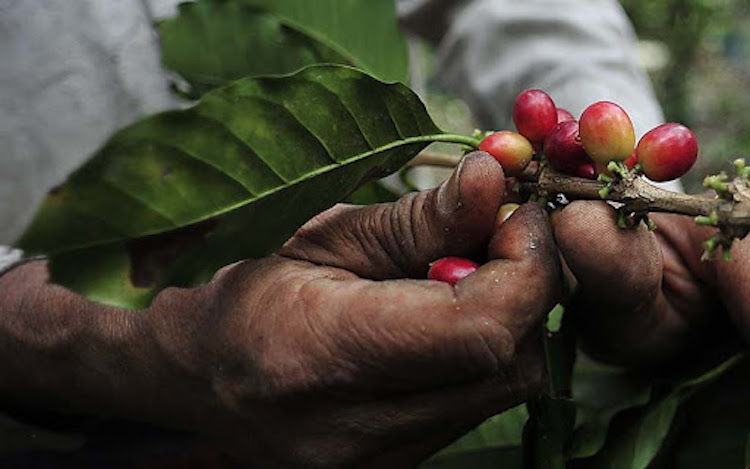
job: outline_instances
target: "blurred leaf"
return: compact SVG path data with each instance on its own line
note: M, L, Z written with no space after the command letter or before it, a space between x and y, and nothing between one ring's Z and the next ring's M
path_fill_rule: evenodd
M373 181L359 188L346 199L347 204L348 203L359 205L367 205L392 202L396 201L401 195L387 187L380 181Z
M564 314L565 308L561 304L557 304L549 314L548 312L546 327L549 332L555 333L560 331L562 327L562 322Z
M428 469L463 467L469 467L473 469L483 467L499 467L517 467L513 464L507 464L509 459L520 463L521 456L520 449L524 425L529 417L525 405L519 405L487 420L479 426L439 452L422 465L422 469Z
M610 427L605 444L599 453L590 458L576 460L573 464L574 468L590 469L597 468L622 469L646 469L659 452L669 433L678 407L700 389L717 379L740 362L742 356L735 356L715 368L696 378L688 380L674 387L672 391L662 397L658 397L643 407L631 409L621 413L614 418Z
M397 26L395 2L391 0L238 0L250 5L264 9L278 16L283 24L294 28L323 43L356 66L371 73L382 80L407 82L408 78L408 60L406 43Z
M396 26L395 8L391 0L370 1L366 0L273 0L199 0L179 5L179 16L159 22L162 51L162 61L165 67L179 73L191 86L188 96L196 98L215 87L246 76L260 76L290 73L308 65L319 63L332 63L353 65L387 81L407 81L407 59L405 42Z
M750 408L747 404L747 399L750 394L750 360L746 360L698 392L682 405L680 424L676 437L670 448L671 457L674 461L669 467L680 469L700 469L708 467L723 468L744 467L746 446L750 430Z
M385 84L356 69L332 65L311 67L291 76L241 80L205 95L197 105L187 110L167 112L143 120L117 133L82 167L48 195L18 245L31 254L51 254L49 267L52 280L97 301L128 307L145 307L158 291L170 285L191 286L208 281L218 268L241 259L265 256L275 250L306 220L341 200L368 181L396 171L433 140L443 138L416 95L401 84Z
M195 2L180 4L178 17L162 21L158 24L161 41L162 61L165 67L178 73L191 84L193 97L197 97L213 88L243 77L291 73L305 66L322 62L348 64L348 60L322 43L299 31L282 24L280 19L273 14L236 0L229 1L199 0Z
M605 365L591 360L580 353L573 372L573 396L577 406L577 420L569 455L570 459L590 457L597 453L604 445L612 418L623 410L644 405L649 402L651 394L651 383L644 378L634 374L623 368Z

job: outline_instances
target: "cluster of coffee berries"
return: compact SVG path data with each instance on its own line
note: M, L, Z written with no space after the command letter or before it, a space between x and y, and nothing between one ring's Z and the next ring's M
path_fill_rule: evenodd
M695 163L698 153L697 138L685 125L674 123L660 125L645 134L637 144L634 127L628 114L617 104L606 101L596 102L585 109L578 120L568 111L558 107L546 92L536 89L522 91L515 100L513 108L513 119L518 132L504 131L490 133L481 140L478 149L492 155L502 166L506 176L513 177L521 175L534 159L544 160L554 170L576 177L612 181L611 170L613 162L624 171L640 171L652 180L661 182L676 179L684 175ZM446 257L431 263L428 275L429 279L454 284L480 267L471 260L455 257ZM518 205L506 204L508 214L500 213L501 223ZM610 192L602 192L603 196Z
M516 98L513 108L513 119L518 132L504 131L491 133L480 142L479 149L492 155L503 167L507 176L516 176L522 173L536 155L543 156L553 169L572 176L594 179L600 174L606 173L608 164L613 161L622 164L632 171L636 166L650 179L661 182L679 178L689 170L697 159L698 145L695 135L684 125L673 123L661 125L646 133L637 145L633 125L627 113L615 103L604 101L597 102L587 107L578 120L569 112L556 106L550 96L543 91L533 89L521 92Z

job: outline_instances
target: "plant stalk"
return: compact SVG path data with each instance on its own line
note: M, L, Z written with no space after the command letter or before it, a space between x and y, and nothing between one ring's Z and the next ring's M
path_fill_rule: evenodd
M522 191L547 197L551 200L558 194L562 194L569 200L606 200L623 204L626 210L636 213L661 212L679 214L696 217L708 217L715 226L723 226L741 238L750 232L750 186L733 186L733 190L717 198L709 198L670 191L660 188L639 177L625 179L615 178L609 183L574 177L556 171L545 165L530 168L518 178ZM414 158L407 166L425 166L456 167L462 158L457 156L425 152Z

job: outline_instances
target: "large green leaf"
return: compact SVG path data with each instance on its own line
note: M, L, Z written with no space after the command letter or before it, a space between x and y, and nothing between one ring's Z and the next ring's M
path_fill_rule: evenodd
M381 79L405 82L408 77L408 66L407 47L397 26L394 0L238 0L253 6L262 8L277 15L284 24L301 31L325 44L347 59L357 67L364 69Z
M743 357L736 356L698 377L683 382L664 395L656 397L653 401L643 407L627 410L614 418L607 434L606 442L600 451L593 457L575 460L571 467L579 469L647 469L661 450L672 429L674 418L680 406L701 389L716 380L739 363Z
M197 97L213 88L243 77L284 74L293 72L305 66L323 62L345 64L350 63L347 59L322 43L299 31L283 24L277 16L267 11L236 0L229 1L199 0L195 2L179 4L179 16L159 22L163 65L179 74L191 84L191 95Z
M240 259L264 256L274 251L306 220L347 196L365 182L397 170L433 140L456 140L439 132L416 95L402 84L387 84L352 68L331 65L311 67L291 76L245 79L205 95L195 107L149 117L117 133L81 168L48 195L18 245L29 253L49 253L51 280L104 303L132 307L145 307L159 290L171 285L189 286L208 281L218 268Z
M213 88L243 77L290 73L308 65L320 63L333 63L354 65L384 80L405 82L407 78L407 59L405 42L397 27L393 0L315 0L277 1L267 2L252 0L199 0L179 5L179 16L159 23L163 64L186 79L191 85L190 96L196 97Z
M681 407L680 423L675 440L670 448L670 457L674 462L665 466L676 469L729 468L750 468L750 458L745 462L750 434L750 408L747 404L747 400L750 395L750 360L746 360L697 393Z
M593 361L580 352L574 368L573 385L573 396L577 407L576 426L569 451L569 459L592 457L604 446L610 424L614 416L628 409L645 405L649 402L651 395L651 382L647 378L620 367L610 366Z
M487 420L479 426L433 456L419 467L425 469L497 467L515 467L521 460L521 447L523 429L529 416L525 405L519 405Z

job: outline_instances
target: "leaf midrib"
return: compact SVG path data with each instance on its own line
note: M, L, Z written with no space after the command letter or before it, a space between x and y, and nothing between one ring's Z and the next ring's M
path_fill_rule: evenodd
M275 187L250 198L195 219L187 223L175 226L169 230L157 230L144 232L136 237L146 237L196 224L210 219L219 217L262 199L302 183L319 175L345 167L379 153L405 146L418 143L431 143L441 141L453 141L445 137L452 137L448 134L442 133L423 136L410 137L387 144L366 152L351 157L338 163L333 163L316 169L296 179ZM127 240L132 238L122 237L124 238L115 238L88 244L84 243L52 252L57 254L95 247Z

